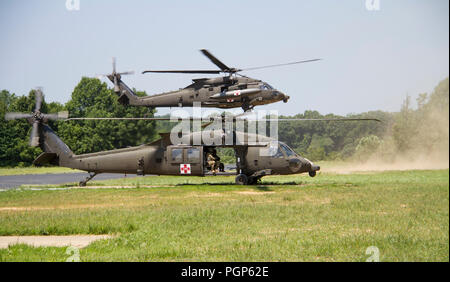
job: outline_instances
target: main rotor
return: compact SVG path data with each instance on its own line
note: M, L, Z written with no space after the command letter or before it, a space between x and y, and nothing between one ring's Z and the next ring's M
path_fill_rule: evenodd
M225 73L230 76L234 74L242 75L237 73L244 71L262 69L290 65L304 63L317 61L322 59L315 59L305 60L287 63L278 64L261 66L242 69L238 68L230 67L225 64L207 50L205 49L201 49L202 54L206 56L209 60L219 68L219 70L147 70L142 72L143 74L148 73L174 73L197 74L216 74Z

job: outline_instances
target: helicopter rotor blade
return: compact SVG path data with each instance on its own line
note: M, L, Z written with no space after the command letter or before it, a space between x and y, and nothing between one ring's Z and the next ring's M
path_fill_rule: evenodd
M112 57L112 64L113 74L117 73L116 72L116 58L114 57Z
M5 120L12 120L24 118L30 118L34 116L32 114L16 112L10 112L5 114Z
M244 71L262 69L282 66L298 64L303 63L312 62L321 60L320 58L316 59L305 60L287 63L278 64L262 66L247 68L243 69L231 68L226 65L218 59L207 50L202 48L200 51L213 63L220 68L220 72L219 70L146 70L142 72L142 74L149 73L176 73L199 74L218 74L223 73L236 74L239 72ZM245 78L245 75L237 74Z
M33 125L30 137L29 145L33 147L37 147L39 144L39 132L38 134L39 121L35 120L33 123Z
M224 118L220 116L215 117L197 118L192 117L186 118L177 117L173 118L165 118L167 117L162 118L158 117L150 118L126 117L127 118L88 118L90 117L82 118L70 118L66 119L67 121L74 120L139 120L162 121L179 121L186 120L195 121L212 122L210 121L230 120L234 121L239 120L256 121L260 122L275 121L281 122L300 121L374 121L381 122L381 120L374 118L338 118L328 119L324 118L302 119L298 118L292 119L278 119L274 118L264 119L245 119L239 116L226 117Z
M62 111L55 114L43 114L43 118L49 120L63 120L68 119L69 115L68 111Z
M196 74L219 74L223 71L217 70L145 70L147 71L143 71L142 74L149 73L177 73Z
M322 60L320 58L318 59L314 59L299 61L287 63L279 64L270 65L255 67L247 68L240 70L243 71L254 70L268 68L283 66L297 64L311 62Z
M227 66L222 62L214 56L208 51L209 50L204 49L199 50L210 60L224 72L229 72L233 70L233 69Z
M283 119L266 119L248 120L251 121L276 121L281 122L300 121L371 121L382 122L381 120L374 118L334 118L330 119L322 118L316 118L308 119L310 118L300 119L302 118L287 119L281 118Z
M134 70L123 72L117 72L116 67L116 57L112 57L112 73L106 74L96 74L95 77L99 79L113 75L113 76L118 75L130 75L135 73L135 71Z
M35 92L35 101L36 99L35 106L35 111L39 111L41 107L43 98L42 92L41 88L37 88Z
M132 75L136 72L132 71L125 71L127 72L123 72L117 73L120 75Z

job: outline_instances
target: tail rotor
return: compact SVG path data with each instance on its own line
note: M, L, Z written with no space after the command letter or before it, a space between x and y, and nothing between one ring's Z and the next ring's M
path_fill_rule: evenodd
M121 72L117 72L116 69L116 58L114 57L112 57L112 73L110 74L104 74L97 76L100 77L107 77L114 85L114 89L115 93L119 93L120 91L119 82L121 78L122 75L129 75L134 74L134 71Z
M5 120L27 119L30 124L32 124L32 132L31 130L29 145L33 147L36 147L40 145L40 136L39 129L41 124L45 123L49 120L63 120L68 118L68 111L63 111L56 114L45 114L40 111L42 105L43 99L42 89L38 88L35 92L35 110L31 113L10 112L5 114Z

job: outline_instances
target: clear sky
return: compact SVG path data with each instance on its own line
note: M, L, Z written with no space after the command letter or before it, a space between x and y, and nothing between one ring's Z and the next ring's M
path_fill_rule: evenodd
M322 57L323 61L291 66L242 73L263 80L292 97L287 104L278 103L260 108L265 110L276 109L283 114L295 114L310 109L324 113L348 114L375 110L398 111L406 94L416 97L418 93L431 92L438 82L449 75L449 0L379 0L379 11L366 10L366 0L252 1L234 0L220 1L194 0L190 1L80 0L80 11L66 10L66 0L0 0L0 88L22 95L37 86L43 86L47 101L67 102L73 89L83 76L93 76L111 71L111 57L116 56L119 71L135 70L137 74L123 78L129 86L150 94L177 89L185 86L198 75L139 74L146 69L216 68L197 50L207 48L229 66L241 68ZM160 114L169 110L158 110Z

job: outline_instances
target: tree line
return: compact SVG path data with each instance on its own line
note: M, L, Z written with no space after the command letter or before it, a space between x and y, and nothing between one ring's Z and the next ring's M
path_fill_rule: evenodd
M80 154L139 145L155 138L155 125L153 121L136 121L132 122L108 120L101 121L83 120L75 121L50 121L49 125L72 150L75 154ZM41 112L48 113L55 113L65 110L69 112L71 117L140 117L144 116L153 117L155 111L149 108L137 107L125 107L118 103L117 97L112 89L98 79L84 77L73 90L70 100L63 105L56 102L42 102ZM27 96L17 96L3 89L0 93L0 166L24 166L31 165L32 161L42 152L40 148L35 148L28 146L31 127L26 120L19 120L5 121L4 116L6 112L33 112L35 105L35 90L31 90ZM136 95L145 96L145 92L137 91Z
M364 121L334 122L315 121L305 122L296 121L279 123L278 132L279 140L285 142L298 153L314 161L325 160L341 160L354 159L365 160L374 156L390 161L399 155L438 154L448 156L449 130L449 82L448 78L439 83L431 94L421 93L416 100L417 106L413 107L411 98L407 95L399 112L374 111L344 116L353 118L377 118L383 122ZM86 121L48 122L67 145L77 154L94 152L148 143L158 138L158 132L169 132L175 124L169 122L139 121ZM143 107L125 107L117 102L117 97L112 89L98 79L82 78L72 93L70 100L65 105L55 102L43 102L41 112L54 113L64 110L69 111L71 117L153 117L157 110ZM0 166L28 166L41 152L40 148L28 147L29 135L31 127L25 120L4 121L5 112L33 112L35 100L35 91L31 90L27 96L17 96L3 89L0 93ZM316 111L305 111L304 113L291 116L282 116L278 118L341 118L342 116L331 114L323 115ZM233 160L233 150L221 150L226 160ZM135 91L141 97L147 94L142 91Z

